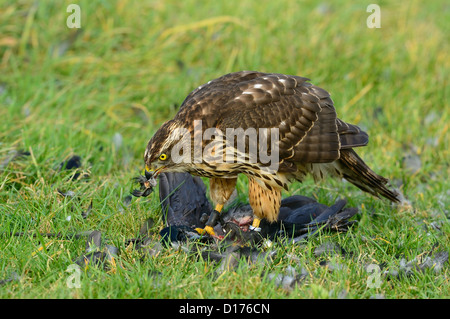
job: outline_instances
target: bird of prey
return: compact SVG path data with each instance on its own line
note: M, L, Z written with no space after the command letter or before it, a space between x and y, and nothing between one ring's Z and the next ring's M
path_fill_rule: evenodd
M298 76L250 71L242 71L224 75L197 88L187 96L174 118L164 123L149 141L144 156L146 171L154 178L161 172L188 172L194 175L210 178L210 196L216 208L203 229L198 229L199 233L214 235L213 227L217 222L218 215L234 190L238 175L243 174L248 177L249 202L255 215L251 229L260 232L260 220L265 219L272 222L277 220L281 203L281 193L293 180L302 181L309 173L316 181L328 176L344 178L364 191L397 203L403 201L400 193L388 187L388 180L372 171L356 153L353 148L368 145L368 135L357 126L344 122L337 117L335 108L328 92L310 83L309 79Z

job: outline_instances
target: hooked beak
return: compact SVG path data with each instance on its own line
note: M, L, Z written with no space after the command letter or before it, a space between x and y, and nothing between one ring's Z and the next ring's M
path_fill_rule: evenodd
M154 171L155 170L151 170L146 164L146 166L144 171L146 179L148 180L153 177Z
M152 178L154 180L165 167L166 166L161 166L157 168L156 168L152 165L149 167L147 164L145 167L145 176L147 180L148 181L144 183L147 184L149 184L149 182ZM148 185L144 185L146 186Z

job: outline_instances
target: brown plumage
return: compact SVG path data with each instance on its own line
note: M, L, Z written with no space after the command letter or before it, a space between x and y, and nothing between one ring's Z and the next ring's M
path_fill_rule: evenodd
M149 142L144 156L147 168L157 173L161 171L186 171L192 174L211 178L211 197L215 204L221 207L230 196L234 188L238 174L246 174L249 179L249 200L256 216L273 221L277 219L281 198L281 190L288 187L289 180L301 180L310 173L316 180L328 175L345 178L359 188L376 196L383 196L394 202L401 202L401 195L387 187L387 180L373 172L354 151L355 147L365 146L368 142L368 135L355 125L349 124L337 118L335 108L328 92L311 84L307 78L280 74L244 71L225 75L197 88L186 97L174 119L164 123ZM250 134L239 135L232 138L233 143L244 142L244 150L219 140L213 149L207 149L214 138L205 138L206 130L212 128L224 133L229 129L239 129ZM257 147L258 152L263 148L268 155L278 154L277 158L271 157L271 163L263 162L261 158L252 153L252 145ZM278 133L278 140L271 136L264 135L260 129L275 129ZM226 150L235 155L233 161L224 161ZM206 150L210 150L210 157L205 156ZM178 130L183 129L182 134L174 134Z

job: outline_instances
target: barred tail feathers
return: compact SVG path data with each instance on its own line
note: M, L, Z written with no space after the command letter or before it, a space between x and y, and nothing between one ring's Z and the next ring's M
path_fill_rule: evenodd
M340 158L335 162L337 165L340 172L341 176L362 190L378 197L382 196L397 204L403 204L407 202L401 192L392 188L388 188L389 183L387 179L377 174L366 165L365 163L357 154L353 149L341 149L340 154Z

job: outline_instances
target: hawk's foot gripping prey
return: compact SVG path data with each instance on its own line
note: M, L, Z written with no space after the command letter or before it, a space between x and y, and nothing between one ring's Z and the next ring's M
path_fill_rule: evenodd
M210 178L210 195L218 215L235 188L238 175L243 174L249 178L249 200L255 216L252 230L259 230L259 220L276 221L279 213L282 189L287 189L290 181L301 181L310 174L316 181L328 176L344 178L366 192L378 197L384 197L397 204L404 200L400 193L387 187L389 181L371 170L353 149L368 144L368 135L357 126L344 122L337 117L335 108L328 92L310 83L308 78L281 74L244 71L225 75L197 88L187 96L174 118L164 123L149 141L144 156L146 166L154 178L161 172L186 172L199 176ZM213 227L218 216L212 216L204 229L198 231L214 235Z
M218 221L219 215L223 207L223 205L218 204L214 210L211 213L207 222L204 228L196 228L195 230L201 235L208 234L211 236L215 236L214 227L216 225Z

